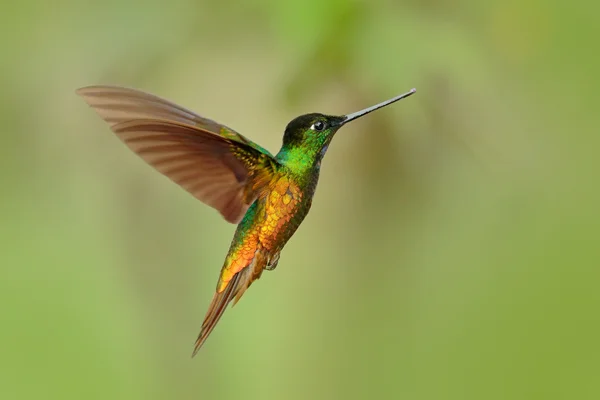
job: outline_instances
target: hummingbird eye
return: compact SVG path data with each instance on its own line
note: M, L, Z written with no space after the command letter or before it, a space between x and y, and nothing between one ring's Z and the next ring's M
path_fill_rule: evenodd
M321 131L325 129L325 123L322 121L317 121L311 126L311 130L312 129L316 131Z

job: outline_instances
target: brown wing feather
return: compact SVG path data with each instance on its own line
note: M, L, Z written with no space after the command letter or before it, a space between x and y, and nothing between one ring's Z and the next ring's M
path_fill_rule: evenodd
M109 87L89 87L77 91L98 113L125 144L149 164L203 202L218 210L226 220L232 223L238 223L262 187L268 183L271 169L275 161L270 155L259 150L254 146L235 140L235 137L225 137L218 134L219 129L229 129L212 121L198 116L190 111L155 96L129 89Z
M154 120L134 120L115 125L111 128L127 146L152 166L203 202L218 210L228 222L239 223L255 196L245 190L252 176L261 165L261 158L268 157L224 138L181 123ZM244 157L239 154L250 156L250 162Z
M134 89L115 86L98 85L81 88L76 91L89 105L93 107L96 111L111 127L119 123L136 119L155 119L179 122L197 127L201 129L250 146L261 152L272 156L268 151L227 126L201 116L181 106L160 97Z
M104 86L90 86L78 89L77 93L85 99L111 127L119 123L135 119L166 119L192 125L198 125L214 133L218 133L222 126L214 121L204 118L189 110L160 97L134 89L114 86Z

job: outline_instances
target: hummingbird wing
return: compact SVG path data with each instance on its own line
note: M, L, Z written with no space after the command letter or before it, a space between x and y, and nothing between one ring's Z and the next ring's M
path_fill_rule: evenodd
M149 164L203 202L218 210L228 222L239 223L249 206L269 183L277 162L268 151L231 129L214 121L202 117L182 107L163 99L137 90L110 86L92 86L78 89L77 93L109 124L111 128L126 145Z

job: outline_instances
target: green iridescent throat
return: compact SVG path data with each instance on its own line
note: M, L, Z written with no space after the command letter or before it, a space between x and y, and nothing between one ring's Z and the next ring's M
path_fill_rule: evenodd
M323 132L317 135L313 132L307 132L304 141L300 144L293 143L289 144L284 144L275 157L277 160L295 174L302 175L319 168L321 159L322 159L333 134L330 132Z

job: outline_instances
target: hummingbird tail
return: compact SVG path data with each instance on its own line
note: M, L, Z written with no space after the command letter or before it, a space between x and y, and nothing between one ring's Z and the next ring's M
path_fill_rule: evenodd
M259 278L266 264L265 259L258 251L249 266L236 273L222 292L217 291L214 295L206 315L199 335L196 341L192 355L193 358L198 352L218 322L225 311L228 304L233 300L233 305L236 304L253 281Z

